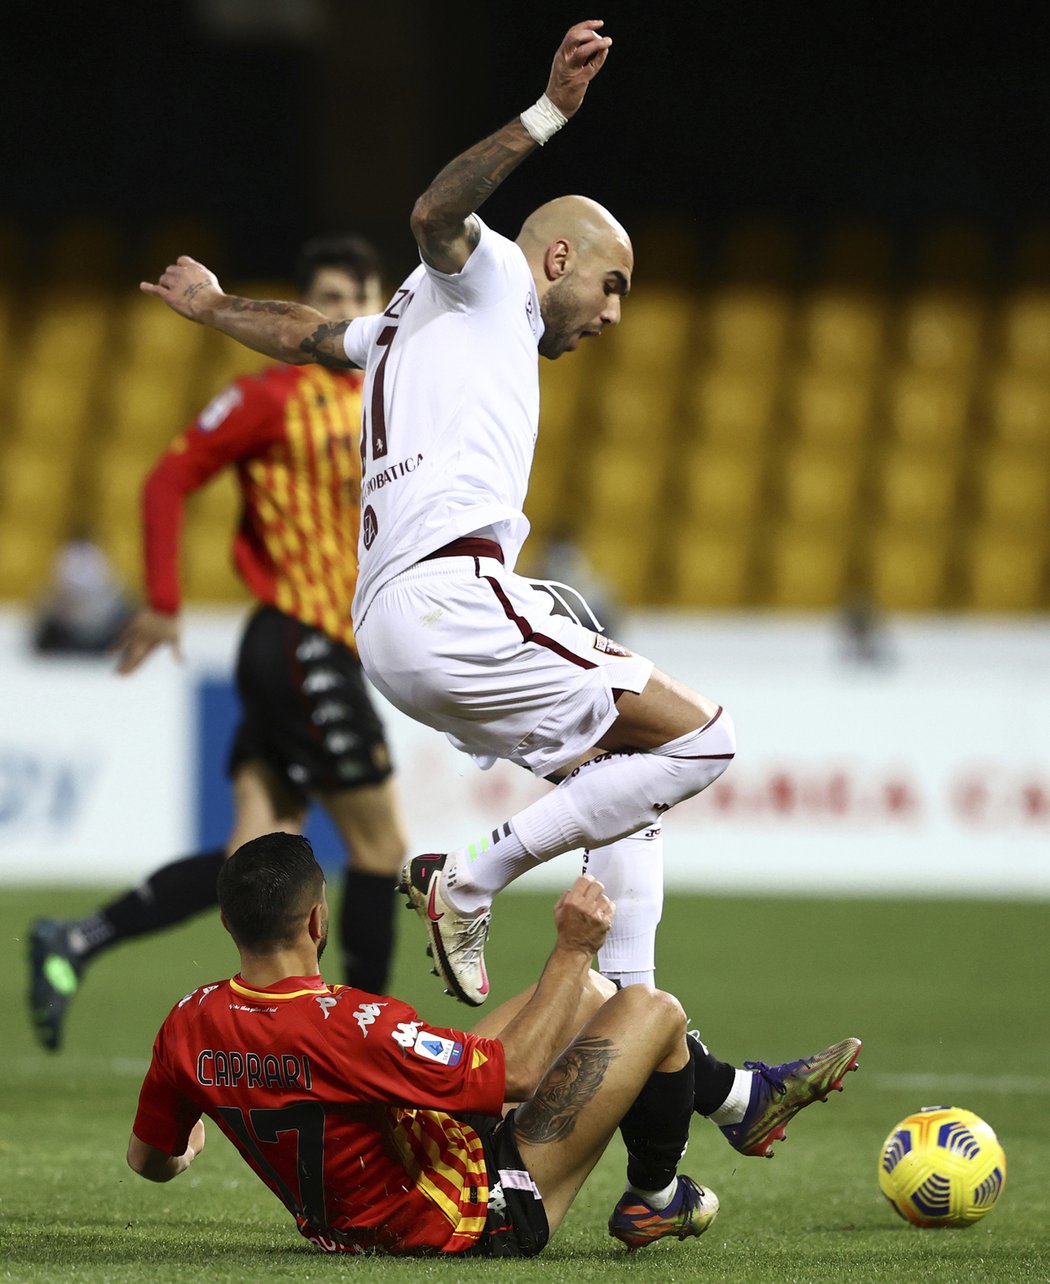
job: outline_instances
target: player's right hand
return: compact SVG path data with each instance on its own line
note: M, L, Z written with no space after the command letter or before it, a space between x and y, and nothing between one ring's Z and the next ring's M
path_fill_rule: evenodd
M204 321L214 304L224 296L216 276L211 270L189 256L181 255L175 264L169 265L161 275L157 283L141 281L140 288L143 292L159 297L178 314L191 320Z
M603 20L587 20L574 25L565 36L554 57L546 92L547 97L567 117L573 116L581 105L589 83L603 66L612 43L611 38L598 34L604 24Z
M167 614L143 607L132 616L111 649L119 655L116 671L119 675L127 675L137 669L156 647L164 644L171 646L177 661L182 662L180 619L177 615Z
M604 885L590 875L584 874L577 878L576 882L559 900L554 911L558 946L564 949L579 950L595 955L604 942L612 923L615 910L613 903L604 893Z

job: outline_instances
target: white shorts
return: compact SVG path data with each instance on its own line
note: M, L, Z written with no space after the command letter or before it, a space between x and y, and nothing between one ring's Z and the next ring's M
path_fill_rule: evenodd
M617 717L613 691L642 692L652 672L654 664L554 611L551 597L489 557L455 556L422 561L391 580L377 592L355 634L360 657L369 679L392 704L416 720L444 732L455 746L488 766L494 758L510 759L542 777L558 771L592 750Z

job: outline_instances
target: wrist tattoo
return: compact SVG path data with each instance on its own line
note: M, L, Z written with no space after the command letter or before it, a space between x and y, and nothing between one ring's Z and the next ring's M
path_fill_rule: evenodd
M596 1038L580 1038L571 1045L548 1072L536 1093L517 1110L514 1121L517 1140L532 1144L545 1144L561 1141L572 1133L579 1115L601 1088L607 1070L618 1054L612 1040Z

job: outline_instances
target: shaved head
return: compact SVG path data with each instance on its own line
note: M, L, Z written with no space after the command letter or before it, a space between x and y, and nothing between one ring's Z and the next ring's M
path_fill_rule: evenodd
M516 241L528 257L530 248L543 247L558 239L568 239L581 249L595 246L603 240L617 241L630 252L632 244L626 231L607 209L592 199L577 195L567 195L553 200L537 208L526 220Z
M516 241L530 265L546 330L539 344L539 353L552 359L574 349L584 337L599 335L605 327L619 321L620 301L629 291L633 266L633 249L627 232L608 210L592 199L577 194L554 199L532 212L523 225Z

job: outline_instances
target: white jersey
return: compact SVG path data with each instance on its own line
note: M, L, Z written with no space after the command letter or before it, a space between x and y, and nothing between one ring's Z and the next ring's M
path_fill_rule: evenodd
M530 526L522 513L537 434L539 399L537 346L543 330L533 278L522 250L477 219L481 237L461 272L450 276L423 263L407 278L382 315L352 320L343 337L348 359L366 370L363 397L361 512L358 583L352 610L355 624L361 623L378 588L421 558L457 538L479 532L500 542L508 569L513 566Z

